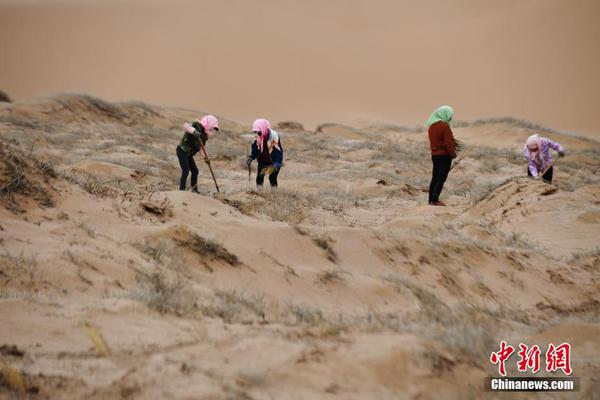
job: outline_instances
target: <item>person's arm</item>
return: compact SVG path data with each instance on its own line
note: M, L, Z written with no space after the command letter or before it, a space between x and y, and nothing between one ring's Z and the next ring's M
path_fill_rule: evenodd
M183 126L185 132L191 134L195 139L200 140L201 140L204 146L206 142L208 137L207 136L203 129L201 129L201 131L194 126L194 124L190 124L186 122Z
M538 168L533 159L526 145L525 147L524 145L523 154L526 159L528 163L528 169L532 176L533 177L537 177L538 175Z
M444 144L446 148L452 159L456 158L457 157L453 134L449 126L447 124L444 128L443 134L443 138Z
M550 147L559 153L560 156L564 156L565 152L565 151L564 147L560 145L560 144L549 139L546 139L549 147Z
M248 157L246 162L249 167L253 160L257 159L259 156L259 151L258 146L256 140L251 144L250 151L250 153Z
M538 168L534 161L533 160L529 160L528 164L528 168L531 174L534 178L538 177L539 173L538 172Z

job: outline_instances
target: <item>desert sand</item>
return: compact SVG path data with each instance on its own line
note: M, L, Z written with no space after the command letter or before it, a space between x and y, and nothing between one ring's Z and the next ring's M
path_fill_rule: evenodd
M450 1L270 0L0 0L0 399L477 399L491 397L483 389L484 378L499 375L489 358L502 341L531 344L571 343L573 376L582 379L580 392L552 395L553 399L594 399L600 392L600 140L596 115L600 105L598 0L456 0ZM450 174L442 196L448 207L428 207L426 194L432 168L424 122L432 110L443 103L455 107L454 134L470 153ZM180 172L175 152L183 124L207 112L218 115L222 129L207 145L222 193L216 193L206 165L198 158L201 194L176 190ZM286 153L278 190L257 191L245 165L252 119L270 118L281 136ZM525 139L535 132L564 144L568 156L557 161L553 185L528 178L521 150ZM493 398L547 399L545 393L497 394Z
M454 106L459 120L510 116L530 120L556 129L588 135L598 135L596 114L600 106L600 78L598 74L600 39L600 3L595 0L455 0L451 1L343 0L254 0L199 1L187 0L0 0L0 88L16 99L64 92L89 94L109 100L139 100L156 104L216 111L245 124L260 116L275 120L299 120L311 129L327 121L354 126L377 122L414 126L422 124L435 107L447 103Z
M222 192L217 195L205 165L199 160L201 195L175 190L179 172L175 155L182 122L197 117L200 112L135 103L110 103L93 97L61 95L0 104L0 359L3 365L0 398L103 399L107 398L298 399L444 399L484 398L483 378L498 373L488 359L501 340L539 344L571 342L573 375L581 378L581 391L556 398L592 398L600 392L600 256L600 143L510 119L462 122L453 131L472 151L450 175L443 196L449 207L426 206L430 164L426 134L422 129L378 124L365 129L327 123L309 131L296 124L280 125L286 156L278 191L257 192L244 165L248 143L248 126L221 117L221 131L207 144ZM568 156L557 162L554 186L526 178L520 150L523 142L534 130L565 145ZM504 396L513 399L546 398L541 393Z

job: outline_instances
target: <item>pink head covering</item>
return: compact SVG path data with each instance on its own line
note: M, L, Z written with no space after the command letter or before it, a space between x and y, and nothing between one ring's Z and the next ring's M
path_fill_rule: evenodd
M219 130L219 124L218 120L215 116L211 115L207 115L200 119L199 121L205 129L207 135L210 135L213 129Z
M530 136L529 136L526 141L526 144L529 149L535 148L536 146L539 148L541 144L541 139L539 135L540 134L534 134Z
M265 119L258 119L254 121L252 129L255 132L261 132L260 139L258 141L258 145L261 152L263 149L263 145L267 140L269 136L271 125L269 121Z
M526 141L526 146L530 153L533 159L539 161L540 157L541 149L542 145L541 141L541 137L537 134L532 134L534 135L529 136Z

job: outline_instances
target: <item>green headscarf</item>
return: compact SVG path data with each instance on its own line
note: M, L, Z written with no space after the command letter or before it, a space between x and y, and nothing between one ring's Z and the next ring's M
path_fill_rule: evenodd
M441 106L434 111L429 118L426 123L427 128L437 122L442 121L446 123L451 126L452 126L451 122L454 114L452 107L445 105Z

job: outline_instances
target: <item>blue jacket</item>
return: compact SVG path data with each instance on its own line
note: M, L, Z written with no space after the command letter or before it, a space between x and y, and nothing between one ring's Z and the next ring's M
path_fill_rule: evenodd
M279 138L279 150L277 147L273 147L269 157L268 151L266 147L263 149L263 153L261 156L259 149L258 144L256 140L252 143L251 147L251 151L250 158L253 160L258 160L259 165L265 165L277 163L282 166L283 162L283 148L281 138Z

